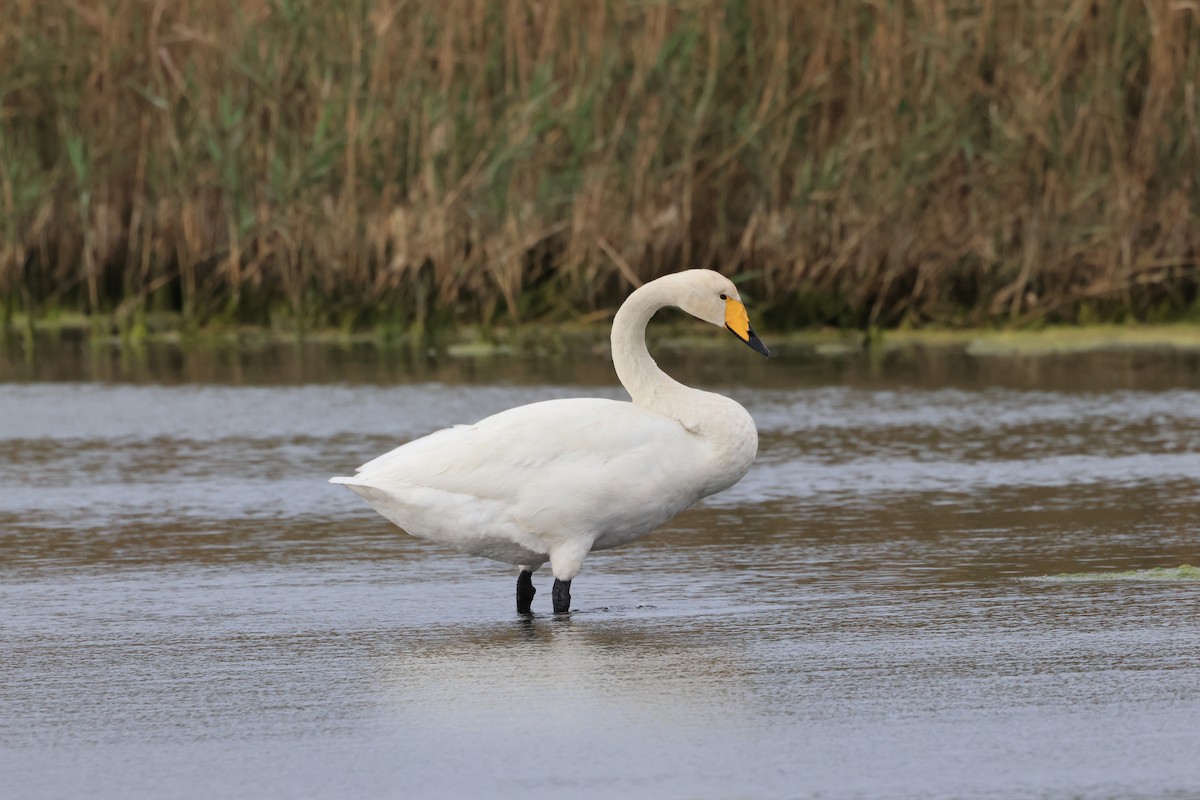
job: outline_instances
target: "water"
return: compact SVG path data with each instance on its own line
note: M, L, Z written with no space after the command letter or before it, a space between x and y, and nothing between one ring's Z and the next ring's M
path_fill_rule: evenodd
M818 359L800 350L768 362L735 345L699 353L665 350L659 360L681 380L727 391L748 406L763 433L760 460L743 482L634 545L589 556L573 588L575 613L555 619L549 612L549 573L539 572L532 620L513 613L514 571L402 536L352 494L324 481L411 437L527 401L577 395L619 396L601 352L568 359L414 360L364 347L153 348L132 352L68 342L42 348L32 360L10 348L0 366L0 795L17 798L458 797L1182 798L1200 796L1200 579L1180 566L1200 564L1200 364L1195 354L1157 350L1004 358L937 350Z

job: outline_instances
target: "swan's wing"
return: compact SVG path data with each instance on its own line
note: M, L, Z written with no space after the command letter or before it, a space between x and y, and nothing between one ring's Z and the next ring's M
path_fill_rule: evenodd
M355 477L332 479L349 486L386 517L413 535L450 544L460 550L514 563L539 564L557 544L603 536L625 542L650 530L702 497L709 446L674 420L630 403L599 399L550 400L505 411L474 424L445 429L402 446L364 465Z
M356 468L355 473L387 472L390 464L398 465L419 459L424 455L433 455L442 450L441 444L453 449L455 441L467 431L473 429L475 425L455 425L449 428L439 430L400 446L371 460Z
M668 458L678 458L693 438L678 422L630 403L600 399L568 399L540 402L504 411L477 423L444 429L399 447L357 468L358 479L375 484L423 486L494 499L513 498L516 487L537 476L547 477L555 469L595 475L606 463L645 460L648 454L657 452Z

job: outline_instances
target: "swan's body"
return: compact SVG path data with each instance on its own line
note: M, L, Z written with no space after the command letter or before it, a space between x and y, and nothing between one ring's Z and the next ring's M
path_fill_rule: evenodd
M560 584L568 587L589 551L614 547L639 538L700 499L728 488L743 477L757 454L757 433L751 416L732 399L681 385L663 373L645 350L644 327L657 309L674 304L702 319L725 326L760 351L767 353L752 331L733 283L713 271L693 270L657 279L634 292L616 313L612 332L614 366L633 402L598 399L562 399L531 404L501 412L475 424L444 429L404 445L361 466L355 476L331 479L352 489L388 519L412 535L448 545L460 551L521 566L517 606L526 611L534 593L527 574L549 560L555 577L555 610L560 612ZM522 608L521 583L528 594Z

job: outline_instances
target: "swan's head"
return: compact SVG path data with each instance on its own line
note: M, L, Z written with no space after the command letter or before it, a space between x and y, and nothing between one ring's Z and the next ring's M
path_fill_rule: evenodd
M674 302L677 307L702 320L727 329L757 352L769 357L771 352L756 335L749 321L747 312L733 283L726 277L714 271L697 269L678 273L678 294Z

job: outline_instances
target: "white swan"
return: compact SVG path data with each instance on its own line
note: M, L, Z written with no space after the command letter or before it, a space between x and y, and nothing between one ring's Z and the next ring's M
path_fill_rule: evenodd
M755 334L733 282L713 271L691 270L659 278L634 291L617 311L610 335L616 374L633 400L563 399L535 403L500 412L475 424L444 429L401 446L359 467L354 477L332 477L331 482L347 485L385 517L413 536L449 545L456 550L518 565L517 604L519 613L528 613L534 592L530 574L549 559L554 576L553 611L569 610L571 584L588 552L613 547L635 540L704 497L726 489L742 478L756 457L758 438L753 420L744 408L727 397L683 386L663 373L645 348L645 327L656 310L673 305L704 321L723 326L764 356L770 353Z

